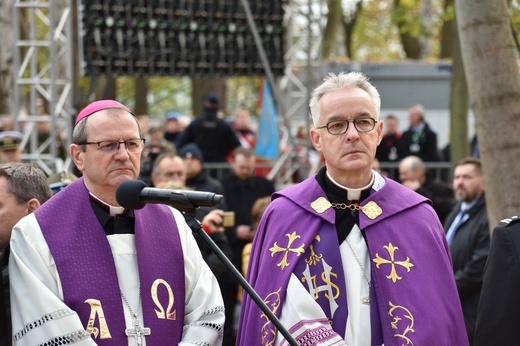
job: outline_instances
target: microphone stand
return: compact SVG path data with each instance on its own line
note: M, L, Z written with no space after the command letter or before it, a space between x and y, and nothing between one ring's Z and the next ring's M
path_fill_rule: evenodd
M196 209L181 208L185 218L185 219L189 227L201 237L225 266L227 270L231 273L234 278L245 290L263 312L276 327L286 340L291 346L298 346L298 344L283 325L282 325L280 321L268 307L255 290L250 285L222 251L204 230L200 221L195 218Z

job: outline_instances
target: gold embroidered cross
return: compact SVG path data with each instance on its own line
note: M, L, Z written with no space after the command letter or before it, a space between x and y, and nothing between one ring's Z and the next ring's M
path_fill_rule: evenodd
M405 261L395 261L394 255L395 251L400 248L394 246L390 243L387 245L383 246L388 252L390 256L390 260L380 257L378 252L373 260L376 264L376 268L380 269L379 268L381 264L391 264L391 271L387 278L392 280L394 284L398 280L403 278L397 274L396 270L395 265L399 265L406 268L407 272L410 272L410 270L414 265L407 256Z
M283 260L277 264L282 270L289 265L287 259L289 252L297 253L297 256L305 252L304 248L304 244L303 244L296 248L291 248L292 243L297 239L301 237L294 231L293 233L284 235L289 238L287 247L279 247L276 241L273 246L269 250L271 251L271 255L273 258L275 253L284 252Z

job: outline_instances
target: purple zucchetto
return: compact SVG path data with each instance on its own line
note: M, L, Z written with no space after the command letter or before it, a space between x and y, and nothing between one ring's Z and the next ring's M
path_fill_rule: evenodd
M120 108L125 110L132 114L135 118L135 115L129 108L118 102L114 100L98 100L100 101L95 101L86 106L78 115L75 122L75 126L83 119L95 113L104 109L111 108Z

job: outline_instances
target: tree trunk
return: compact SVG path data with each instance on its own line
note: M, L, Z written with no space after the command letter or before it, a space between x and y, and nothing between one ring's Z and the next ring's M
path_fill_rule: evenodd
M195 118L199 116L202 112L202 104L205 96L210 92L214 92L218 95L220 100L219 107L222 111L226 111L225 93L226 95L226 78L195 77L191 78L192 84L192 108L193 114Z
M520 210L520 200L517 196L520 186L517 164L520 157L520 89L520 77L507 12L506 1L490 1L456 0L456 13L463 60L469 88L472 109L475 115L478 138L486 185L486 198L489 222L491 229L503 218L518 214Z
M336 52L337 42L337 38L342 27L342 22L343 12L341 2L341 0L327 0L328 9L327 22L326 26L324 30L323 39L323 59L326 59L330 57Z
M453 42L453 55L451 87L450 102L450 154L451 162L454 163L465 157L469 156L468 127L468 106L469 98L465 72L461 54L460 43L457 30L451 30L453 37L450 41ZM456 23L452 21L453 28L456 28Z
M10 114L12 111L12 106L11 101L13 97L13 35L12 8L13 4L13 0L2 0L0 3L0 31L2 34L2 43L0 46L0 114Z
M343 27L345 35L345 42L346 54L348 58L353 59L355 58L355 54L353 50L352 43L352 39L354 30L358 16L362 9L362 0L356 4L356 9L354 13L348 17L343 16Z
M148 105L147 101L148 89L148 79L145 77L136 77L135 90L135 104L134 111L136 115L143 114L148 114Z
M454 0L444 0L444 15L449 18L444 19L441 31L440 52L440 58L442 59L451 58L453 54L452 55L452 50L454 46L453 40L455 36L454 31L456 30L456 26L455 22L450 13L453 9L454 4Z
M403 13L399 14L399 13L394 16L399 32L400 39L405 53L407 58L416 60L422 58L421 49L421 43L418 35L413 35L407 28L407 21L409 18ZM394 0L394 11L401 11L402 9L400 8L401 2L400 0Z

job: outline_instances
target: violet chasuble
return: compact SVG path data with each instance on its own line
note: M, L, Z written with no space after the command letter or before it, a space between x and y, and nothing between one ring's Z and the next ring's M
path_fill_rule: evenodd
M381 186L362 202L363 212L359 213L360 228L365 232L370 260L371 285L370 290L370 339L372 345L468 345L460 303L453 276L449 251L442 228L428 200L391 180L377 176ZM335 227L335 213L314 176L299 184L275 193L272 202L265 212L254 241L247 279L272 310L283 321L282 310L296 315L304 313L285 306L288 284L292 277L297 278L307 293L311 294L322 310L320 318L303 320L293 325L284 325L301 345L345 345L346 333L345 327L349 309L346 297L345 280ZM248 296L244 294L237 345L278 345L277 331Z

